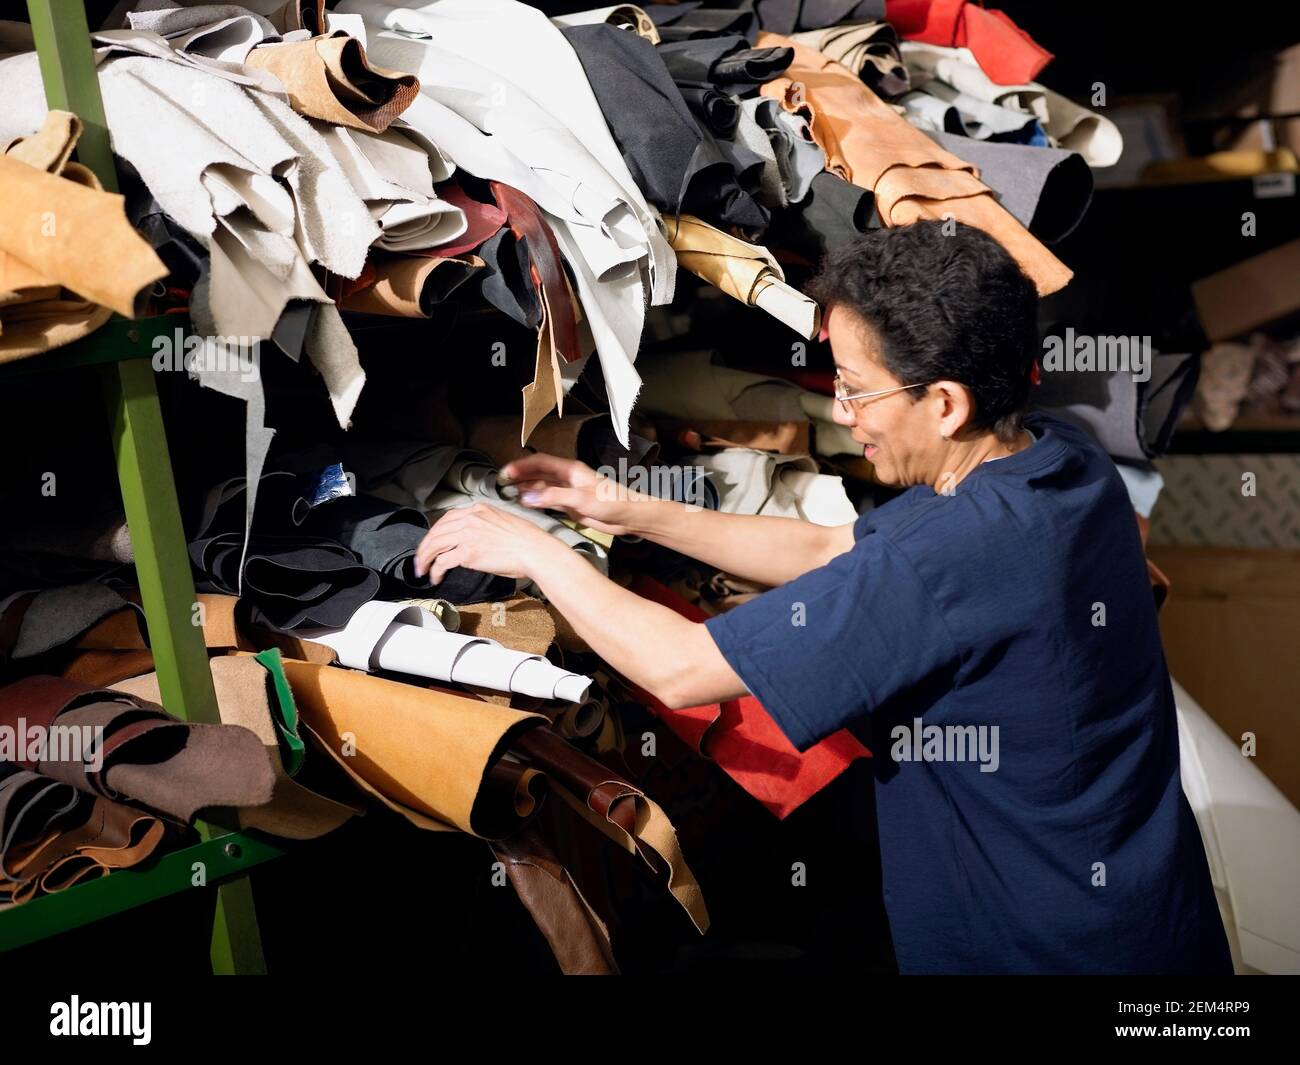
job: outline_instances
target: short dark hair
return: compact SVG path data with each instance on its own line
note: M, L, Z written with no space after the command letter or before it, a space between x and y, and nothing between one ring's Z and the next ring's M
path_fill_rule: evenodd
M1038 347L1036 288L1007 251L985 232L960 222L925 221L864 233L832 250L806 291L827 310L834 304L851 310L875 330L882 343L884 366L904 384L919 384L946 378L967 386L975 400L974 428L990 429L1006 443L1018 434L1029 396L1032 370ZM925 392L917 388L909 393L918 401Z

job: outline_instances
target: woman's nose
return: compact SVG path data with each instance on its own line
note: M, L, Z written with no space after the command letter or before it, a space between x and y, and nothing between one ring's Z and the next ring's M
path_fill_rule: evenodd
M845 405L837 399L833 404L832 408L833 420L836 423L846 427L852 427L856 422L856 414L851 408L846 412Z

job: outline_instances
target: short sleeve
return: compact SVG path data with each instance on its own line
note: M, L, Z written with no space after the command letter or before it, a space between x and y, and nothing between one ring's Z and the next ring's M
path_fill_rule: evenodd
M853 534L855 543L863 538L873 528L875 512L873 508L868 510L859 515L853 524Z
M956 661L957 651L932 599L908 559L886 537L868 533L850 550L827 564L704 623L723 656L800 752Z

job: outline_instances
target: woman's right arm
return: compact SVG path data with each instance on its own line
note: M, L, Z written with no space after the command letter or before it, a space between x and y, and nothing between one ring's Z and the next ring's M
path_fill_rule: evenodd
M575 520L607 533L639 536L741 578L770 586L778 586L822 565L853 547L853 524L827 527L792 518L727 514L643 494L600 475L582 462L539 453L522 457L504 467L500 473L521 488L520 501L526 506L561 510Z

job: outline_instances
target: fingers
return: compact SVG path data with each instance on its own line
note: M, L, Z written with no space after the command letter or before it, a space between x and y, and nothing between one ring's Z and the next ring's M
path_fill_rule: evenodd
M415 553L414 567L416 576L422 576L428 571L431 583L438 583L445 572L457 565L468 565L473 546L480 544L490 528L503 529L517 523L527 529L536 528L520 517L508 514L489 504L480 502L467 507L454 509L442 515L422 540ZM448 561L449 555L454 556L454 560Z
M500 471L501 475L513 482L538 481L561 486L574 486L581 479L582 471L588 471L588 467L576 460L539 452L523 456L507 464Z
M563 487L545 487L537 488L529 486L521 491L519 501L527 507L538 509L580 510L590 505L591 493L585 490Z
M458 547L454 547L437 556L429 572L429 580L431 585L439 584L447 572L451 569L464 564L463 551Z
M441 516L425 536L416 550L415 559L415 576L423 576L429 569L435 559L442 553L459 545L463 537L465 524L477 507L455 509Z
M422 540L416 551L414 563L415 576L420 577L425 575L434 561L442 554L457 547L459 543L458 531L453 528L441 529L441 521Z

